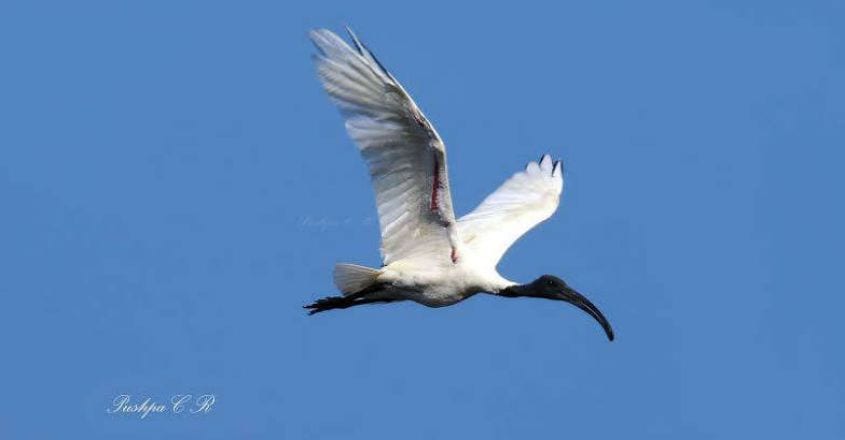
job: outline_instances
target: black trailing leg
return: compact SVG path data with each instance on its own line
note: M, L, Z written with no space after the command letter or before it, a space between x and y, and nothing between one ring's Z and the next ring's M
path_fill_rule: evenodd
M375 303L387 303L397 301L397 300L382 298L365 298L364 295L371 293L376 289L369 289L346 296L331 296L320 299L311 304L303 306L309 310L309 315L334 309L343 309L354 306Z

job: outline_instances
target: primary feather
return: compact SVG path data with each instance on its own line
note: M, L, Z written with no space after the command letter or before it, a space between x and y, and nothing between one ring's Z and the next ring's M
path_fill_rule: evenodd
M309 36L321 52L316 58L319 75L325 89L341 109L346 121L346 129L359 148L368 165L376 197L382 240L381 248L385 265L408 258L425 258L444 259L449 257L450 249L457 249L458 242L446 163L445 145L434 128L395 78L381 66L369 50L350 32L355 45L355 50L339 37L328 30L313 30Z
M563 187L562 166L560 162L553 162L549 155L544 155L539 163L531 161L523 171L516 173L482 201L476 209L458 220L458 230L464 242L464 246L475 253L489 265L495 266L510 246L520 237L539 223L549 218L557 209Z

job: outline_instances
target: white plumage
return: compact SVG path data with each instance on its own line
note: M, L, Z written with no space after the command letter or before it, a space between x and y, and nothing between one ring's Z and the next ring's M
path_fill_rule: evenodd
M580 305L563 293L575 292L557 277L545 276L530 284L519 285L500 276L495 267L509 247L526 232L552 215L558 206L563 184L561 163L545 155L508 179L473 211L457 220L454 214L449 184L445 145L435 129L405 90L350 30L355 49L329 30L314 30L309 34L320 52L315 57L318 73L324 87L343 114L347 131L358 147L369 168L376 197L382 240L383 268L375 269L349 264L337 264L334 275L335 285L345 296L324 298L306 307L316 312L368 303L410 300L429 306L447 306L480 292L506 296L535 296L568 301L596 316L604 316L584 298L588 306Z
M311 32L312 39L322 52L317 58L318 72L326 90L344 113L348 133L356 143L369 167L376 198L382 237L382 253L386 264L417 256L423 252L437 253L442 247L457 246L456 242L449 242L449 237L455 237L455 219L450 195L446 165L445 145L435 130L400 84L385 70L381 67L369 51L353 36L357 51L351 48L335 34L325 29Z
M539 164L531 161L524 171L516 173L483 201L475 210L460 218L458 225L459 234L466 246L486 264L495 266L510 246L520 237L539 223L551 217L557 208L563 187L562 171L560 162L553 163L549 155L544 155Z

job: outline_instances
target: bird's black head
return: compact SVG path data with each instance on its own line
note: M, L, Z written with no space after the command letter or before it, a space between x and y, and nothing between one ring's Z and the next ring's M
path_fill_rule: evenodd
M590 315L601 325L610 341L614 341L614 333L608 321L597 307L593 304L585 297L569 286L561 279L552 275L544 275L529 284L514 286L505 289L501 294L505 296L521 296L534 297L565 301L577 307Z

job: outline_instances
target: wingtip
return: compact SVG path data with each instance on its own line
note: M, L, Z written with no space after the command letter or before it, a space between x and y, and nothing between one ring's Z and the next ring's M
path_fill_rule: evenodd
M320 38L327 33L331 33L331 31L327 29L323 28L313 28L309 30L308 31L308 36L312 41Z
M540 159L539 164L540 168L545 171L551 173L553 169L553 162L551 156L548 154L544 154Z
M343 26L350 38L354 40L358 40L357 36L353 29L348 24L344 24Z
M525 171L529 173L536 173L540 171L541 170L540 166L537 162L533 161L531 161L527 163L525 167Z
M344 28L346 29L347 33L354 44L356 49L359 54L363 55L363 47L355 32L353 30L348 24L344 24Z
M308 37L320 53L322 55L326 55L332 43L331 42L332 36L337 36L331 31L324 28L313 28L308 31Z

